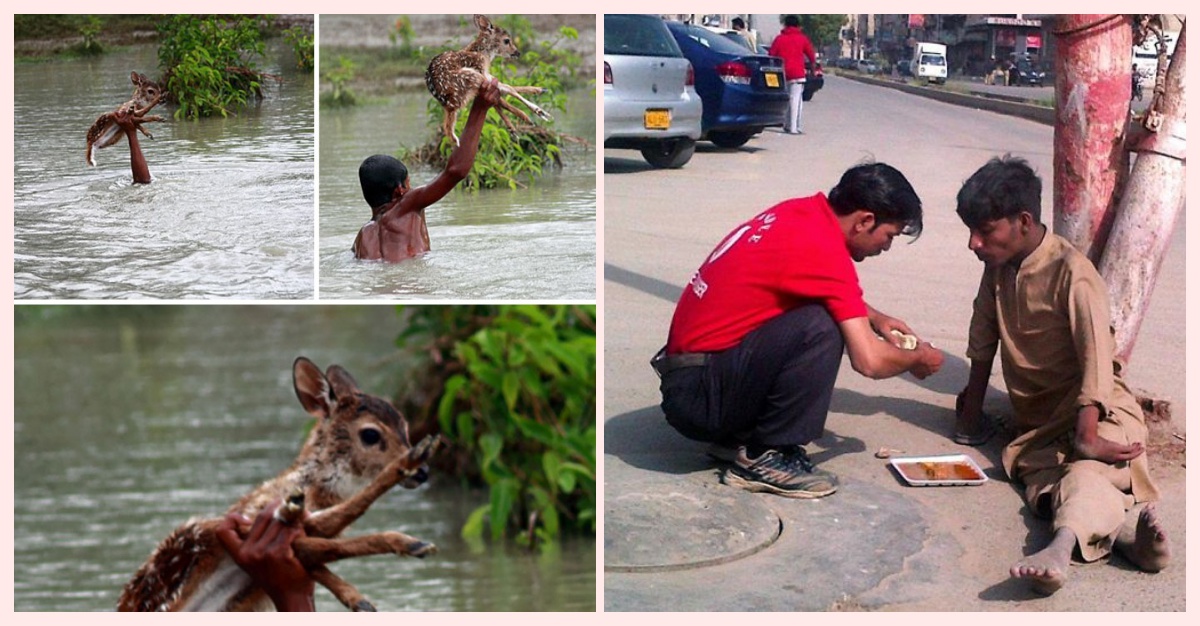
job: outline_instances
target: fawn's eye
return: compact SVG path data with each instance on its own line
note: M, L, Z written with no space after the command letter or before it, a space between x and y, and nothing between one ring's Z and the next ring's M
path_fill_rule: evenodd
M381 439L381 434L376 428L365 428L359 432L359 436L362 443L368 446L372 446L378 444Z
M506 44L506 45L511 43L511 40L507 38L505 38L503 43Z

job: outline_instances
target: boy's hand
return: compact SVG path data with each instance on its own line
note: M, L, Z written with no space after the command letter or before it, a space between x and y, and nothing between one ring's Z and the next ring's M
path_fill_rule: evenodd
M499 80L493 77L488 82L481 86L475 99L480 100L490 107L497 105L502 96L499 87Z
M302 524L289 525L275 518L274 512L281 502L277 501L262 510L253 522L236 513L230 513L223 519L216 535L236 563L267 593L280 611L314 611L313 602L314 582L304 567L296 558L290 543L297 537L305 534ZM248 524L250 527L244 539L241 535Z
M936 348L930 342L920 342L916 349L919 361L908 370L913 376L919 379L923 379L939 371L944 359L942 351Z

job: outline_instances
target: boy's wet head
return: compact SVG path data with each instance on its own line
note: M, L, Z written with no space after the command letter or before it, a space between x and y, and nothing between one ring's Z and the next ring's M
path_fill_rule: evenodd
M396 188L407 181L408 175L406 166L396 158L388 155L373 155L363 161L359 169L359 178L364 198L373 210L391 202L393 198L393 193Z

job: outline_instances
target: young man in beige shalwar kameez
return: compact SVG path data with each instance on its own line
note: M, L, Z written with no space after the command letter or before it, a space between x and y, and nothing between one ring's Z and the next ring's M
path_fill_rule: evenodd
M1035 515L1053 518L1054 537L1048 546L1011 566L1011 576L1030 580L1035 590L1049 595L1064 585L1074 548L1085 562L1099 560L1115 548L1143 571L1159 571L1169 560L1169 545L1152 504L1160 496L1150 477L1144 447L1148 432L1140 406L1121 378L1121 364L1115 360L1107 287L1090 261L1064 239L1048 231L1040 220L1041 181L1024 160L1007 156L993 159L965 182L958 195L958 214L970 230L969 248L986 264L972 317L967 354L972 363L969 381L960 395L955 440L975 446L987 440L991 426L982 414L982 403L998 346L1018 435L1003 451L1002 462L1008 476L1023 486L1025 500Z

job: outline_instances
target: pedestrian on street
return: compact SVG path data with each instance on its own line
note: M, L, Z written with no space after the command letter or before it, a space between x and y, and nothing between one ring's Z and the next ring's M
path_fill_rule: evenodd
M723 476L725 484L797 498L815 498L833 494L839 484L836 475L816 468L803 446L822 436L844 350L848 351L852 368L866 377L881 379L909 372L922 379L938 371L944 357L939 349L915 339L909 325L866 304L854 264L888 250L897 235L918 236L922 227L922 203L905 177L896 169L880 162L851 167L829 193L787 200L760 213L728 234L704 261L677 302L666 345L651 362L661 379L662 407L668 423L687 438L714 443L711 454L732 457L733 464ZM899 348L902 338L893 333L907 335L914 348Z
M1018 436L1003 449L1002 464L1008 477L1022 487L1025 501L1033 516L1052 519L1054 534L1049 544L1010 567L1012 577L1029 580L1035 591L1049 595L1065 585L1073 552L1088 563L1106 557L1114 548L1142 571L1156 572L1167 566L1170 556L1168 541L1153 505L1160 495L1150 476L1145 448L1148 432L1142 410L1122 378L1122 365L1117 361L1106 284L1087 257L1040 222L1041 181L1025 160L1008 156L992 159L966 181L957 195L957 213L970 230L968 246L985 265L970 325L967 354L972 364L967 385L959 395L955 441L976 446L986 441L994 427L981 408L998 349Z
M789 92L789 110L784 126L785 132L792 134L802 134L801 118L803 105L803 93L806 80L806 59L816 65L816 57L815 50L811 42L801 30L798 15L787 15L784 22L785 26L781 33L774 39L769 50L770 55L782 58L784 62L784 70Z
M735 17L732 21L732 28L741 36L745 39L751 50L758 54L757 39L757 35L756 31L748 29L743 18L739 17Z

